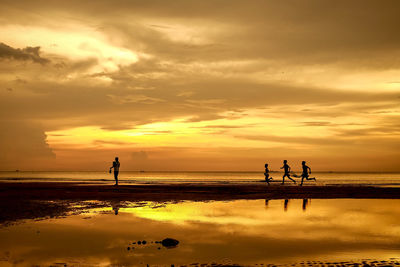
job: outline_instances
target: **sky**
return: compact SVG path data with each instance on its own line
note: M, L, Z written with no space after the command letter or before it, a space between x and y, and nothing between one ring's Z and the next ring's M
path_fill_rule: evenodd
M306 160L313 170L328 171L400 171L400 68L399 1L361 0L255 1L134 0L56 1L0 0L0 170L107 170L115 156L120 156L121 170L194 171L263 171L263 164L269 162L271 170L278 170L286 158L293 169L300 169L302 160Z

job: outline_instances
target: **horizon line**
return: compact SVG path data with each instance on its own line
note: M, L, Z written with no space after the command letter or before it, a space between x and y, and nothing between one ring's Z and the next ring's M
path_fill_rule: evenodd
M263 173L263 170L245 170L241 171L223 170L124 170L119 173L128 172L169 172L182 173L186 172L199 173L213 173L211 172L218 173ZM0 170L0 172L104 172L108 173L108 170L20 170ZM387 174L394 173L400 173L400 170L396 171L335 171L321 170L317 170L312 173L389 173ZM285 171L274 171L270 170L270 173L280 173ZM295 172L301 171L301 169L296 169Z

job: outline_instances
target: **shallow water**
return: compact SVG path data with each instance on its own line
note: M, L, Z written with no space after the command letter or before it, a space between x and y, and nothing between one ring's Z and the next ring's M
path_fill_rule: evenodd
M263 172L143 172L121 171L119 179L122 184L153 183L253 183L262 181L264 178ZM113 175L106 172L94 172L90 171L84 172L38 172L23 171L5 172L0 172L0 181L27 181L46 182L50 181L57 182L85 182L108 183L113 183L114 179ZM317 177L317 182L311 181L305 183L311 185L316 184L320 185L341 184L355 184L385 186L400 186L400 173L357 173L335 172L315 172L310 177ZM281 182L283 172L272 172L271 175L276 182ZM295 178L298 182L300 178Z
M193 263L208 264L238 264L243 265L300 263L304 261L343 261L367 259L371 261L375 260L400 260L400 200L387 200L349 199L331 200L309 199L305 200L252 200L166 203L162 204L153 202L127 203L112 202L108 208L91 210L86 213L62 218L36 221L28 220L22 223L0 228L0 266L29 266L36 265L47 266L56 264L72 266L106 266L110 265L123 266L142 266L151 265L172 266L188 265ZM167 248L155 242L168 237L173 238L181 242L174 248ZM146 245L136 243L146 240Z

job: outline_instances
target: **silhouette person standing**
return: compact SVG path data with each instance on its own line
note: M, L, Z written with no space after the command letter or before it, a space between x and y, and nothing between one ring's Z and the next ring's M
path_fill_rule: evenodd
M111 166L109 171L111 174L111 169L115 169L114 170L114 174L115 182L116 180L115 186L118 186L118 176L119 172L120 164L118 157L115 157L115 161L113 161L113 165L112 168Z
M279 169L284 169L284 174L282 178L283 178L282 184L284 184L285 178L286 177L295 183L297 182L291 178L290 175L291 168L290 167L287 163L287 160L285 160L283 161L284 165Z
M310 167L308 167L305 163L307 162L303 161L302 162L302 169L301 182L300 186L302 186L304 179L308 180L312 180L316 181L316 179L314 178L309 178L309 174L311 174L311 170Z
M272 176L270 179L269 174L268 164L265 164L265 171L264 173L266 182L267 182L269 186L271 184L269 183L272 179Z

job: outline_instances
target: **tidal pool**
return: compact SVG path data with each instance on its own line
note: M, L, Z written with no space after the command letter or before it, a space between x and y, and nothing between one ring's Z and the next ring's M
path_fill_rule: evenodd
M368 262L383 261L398 264L400 256L400 200L358 199L322 200L318 198L305 200L251 200L200 202L158 203L153 202L125 203L111 202L109 208L89 210L85 213L62 218L41 220L28 220L0 228L0 266L139 266L154 265L158 266L216 264L255 266L263 264L311 264L321 262L332 263L367 260ZM166 238L172 238L180 242L176 247L166 247L158 242Z

